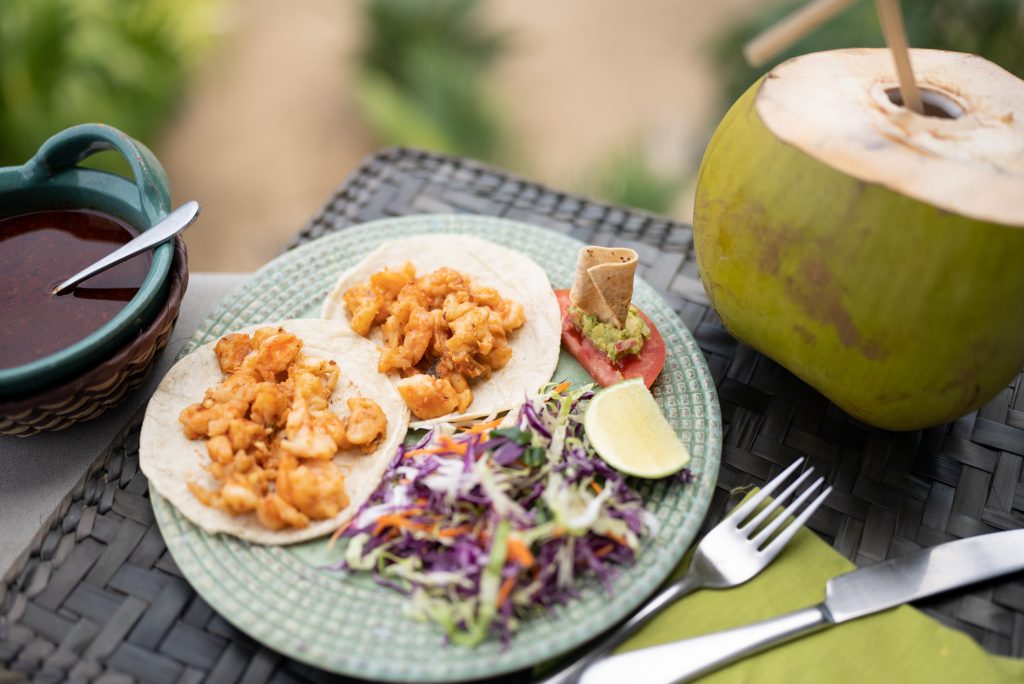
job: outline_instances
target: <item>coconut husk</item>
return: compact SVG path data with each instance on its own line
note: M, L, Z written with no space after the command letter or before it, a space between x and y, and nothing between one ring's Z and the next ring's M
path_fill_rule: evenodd
M979 56L928 49L911 49L915 76L928 117L917 115L892 100L900 95L889 49L844 49L798 56L778 66L759 84L755 109L764 126L786 145L792 146L832 169L863 182L865 188L881 187L960 216L1012 226L1024 226L1024 204L1019 197L1024 181L1024 90L1021 79Z
M633 282L638 260L638 253L630 248L583 247L579 252L574 279L570 293L570 302L587 313L595 316L602 322L622 329L625 325L633 290Z

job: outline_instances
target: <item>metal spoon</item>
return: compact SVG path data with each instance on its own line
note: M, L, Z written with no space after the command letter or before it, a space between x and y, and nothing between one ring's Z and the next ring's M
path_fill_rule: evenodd
M173 211L151 228L143 232L110 254L82 270L58 285L52 290L52 294L58 295L69 290L79 283L124 261L150 249L174 237L185 230L199 214L200 206L196 201L188 201Z

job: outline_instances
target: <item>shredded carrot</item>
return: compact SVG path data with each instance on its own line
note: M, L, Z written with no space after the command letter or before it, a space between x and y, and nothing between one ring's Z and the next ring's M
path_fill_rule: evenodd
M428 524L410 520L403 517L381 516L373 533L377 534L387 527L391 527L394 533L401 529L406 529L414 531L429 532L433 530L433 526Z
M595 550L595 555L600 558L605 556L611 552L614 548L613 544L609 544Z
M534 557L526 544L521 541L518 537L513 536L509 536L507 540L507 556L510 560L517 561L522 567L527 568L532 567L535 561Z
M554 392L561 393L567 390L570 386L570 381L565 381L555 386Z
M417 456L431 454L437 454L454 452L463 456L466 452L466 445L455 441L448 435L442 435L439 439L440 445L433 447L426 447L409 451L404 454L404 458L411 458Z
M420 448L409 451L404 454L405 459L421 455L455 452L460 454L464 454L466 450L466 445L461 443L455 442L450 436L444 435L439 438L440 446Z
M449 451L449 449L442 447L428 447L426 448L415 449L405 453L403 457L406 458L410 458L421 455L445 453Z
M344 532L351 524L352 520L350 519L336 530L329 539L327 546L327 550L330 550Z
M497 604L500 609L506 603L515 585L516 577L512 576L505 579L500 587L497 599Z
M396 514L397 515L384 515L379 518L375 526L373 534L377 535L387 527L399 524L406 520L404 518Z
M442 435L439 439L442 446L447 448L445 449L461 455L465 455L467 448L467 444L457 442L450 436L446 435Z
M622 546L628 546L628 542L624 538L609 532L606 532L602 535Z
M479 434L487 431L500 425L502 418L498 418L491 421L480 423L470 426L461 427L460 430L469 434Z
M387 527L391 527L395 530L403 528L425 531L431 530L431 526L413 521L407 519L411 516L421 514L424 510L420 508L412 508L404 511L383 515L378 519L373 532L374 535L378 534Z
M455 537L473 530L470 525L460 525L460 526L436 530L436 536L443 538Z
M565 531L563 527L559 526L555 526L552 531L552 535L554 538L558 538L564 535Z
M602 490L602 487L596 481L592 481L590 485L593 490L598 494L600 494Z

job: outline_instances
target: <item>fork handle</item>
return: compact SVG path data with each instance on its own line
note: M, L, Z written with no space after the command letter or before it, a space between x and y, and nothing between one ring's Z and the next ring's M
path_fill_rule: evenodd
M628 620L609 633L595 647L590 647L584 655L555 673L544 678L536 684L568 684L579 681L580 674L593 663L603 658L615 648L637 632L668 606L701 587L693 575L688 573L659 592L639 611Z
M642 671L645 684L672 684L689 680L746 656L832 625L823 606L814 606L771 619L734 629L631 652L609 658L584 672L579 684L618 684L634 679Z

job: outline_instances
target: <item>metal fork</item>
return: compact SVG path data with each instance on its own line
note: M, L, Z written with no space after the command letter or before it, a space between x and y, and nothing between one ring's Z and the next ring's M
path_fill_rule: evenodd
M757 508L795 472L803 461L802 457L793 463L751 498L726 517L705 536L696 549L686 574L662 590L636 614L609 634L598 644L577 660L555 673L541 680L538 684L568 684L576 681L590 665L606 656L617 646L634 634L675 601L699 589L710 588L719 589L735 587L754 577L772 561L832 491L828 486L809 505L803 505L823 485L824 477L817 479L773 519L769 520L792 496L813 471L811 467L801 474L766 507L754 515ZM791 517L795 518L791 524L785 525Z

